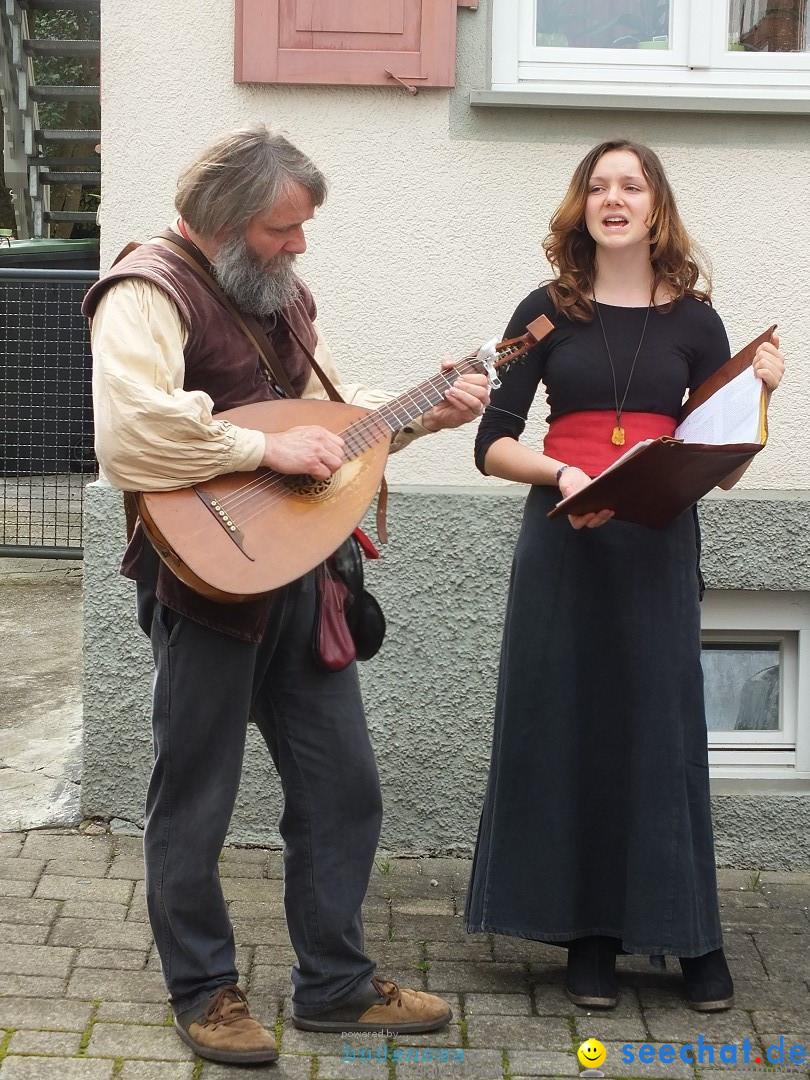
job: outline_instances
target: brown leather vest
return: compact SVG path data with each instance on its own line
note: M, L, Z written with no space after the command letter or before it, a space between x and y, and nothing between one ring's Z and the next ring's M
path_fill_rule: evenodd
M134 277L147 279L168 294L178 308L189 336L185 348L185 390L203 390L213 398L215 412L281 396L267 378L257 351L202 280L177 255L156 244L145 243L126 256L88 291L81 309L91 319L102 294L118 280ZM269 597L260 597L247 603L223 604L204 598L180 582L163 563L155 559L139 523L123 557L121 574L154 588L160 602L197 622L246 641L260 642L270 614ZM272 343L295 391L301 395L311 372L311 364L283 319L272 317L259 320ZM313 323L317 311L310 290L299 280L299 296L284 310L284 315L304 343L314 352L317 336Z

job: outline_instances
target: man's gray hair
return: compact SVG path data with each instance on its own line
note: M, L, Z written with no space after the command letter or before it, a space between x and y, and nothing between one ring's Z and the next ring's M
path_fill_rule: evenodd
M261 124L231 132L203 151L179 178L175 206L185 222L202 237L213 237L222 229L241 233L255 215L272 207L292 183L298 183L309 191L317 207L326 199L327 185L325 177L312 161L281 134Z

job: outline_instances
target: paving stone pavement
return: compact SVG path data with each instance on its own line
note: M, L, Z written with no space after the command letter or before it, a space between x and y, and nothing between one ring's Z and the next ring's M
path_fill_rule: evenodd
M607 1056L600 1072L607 1077L668 1077L698 1080L737 1080L760 1076L810 1079L810 1062L798 1052L810 1047L810 874L720 870L723 923L738 993L733 1011L708 1017L689 1011L681 998L677 962L661 973L638 957L620 957L621 997L617 1009L604 1015L571 1006L563 994L564 952L536 942L465 934L461 915L470 863L461 859L397 859L379 856L366 904L369 949L384 974L412 987L441 992L451 1003L455 1018L444 1032L389 1040L304 1033L291 1026L289 971L293 956L282 917L280 852L229 847L222 852L221 875L235 926L240 971L255 1014L277 1033L282 1056L265 1074L278 1080L492 1080L581 1075L575 1050L588 1037L604 1043ZM0 1080L233 1080L240 1070L196 1059L173 1032L159 965L145 916L139 838L69 829L0 833ZM687 1044L703 1059L692 1062ZM764 1068L765 1050L775 1064Z

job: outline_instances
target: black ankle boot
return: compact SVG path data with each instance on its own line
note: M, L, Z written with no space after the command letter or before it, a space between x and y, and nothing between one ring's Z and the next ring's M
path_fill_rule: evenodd
M722 948L697 957L679 958L685 982L686 998L691 1008L703 1012L713 1012L727 1010L733 1006L733 982Z
M618 987L615 971L617 943L613 938L591 936L574 940L569 943L566 988L567 996L573 1003L584 1007L610 1009L616 1006L618 999Z

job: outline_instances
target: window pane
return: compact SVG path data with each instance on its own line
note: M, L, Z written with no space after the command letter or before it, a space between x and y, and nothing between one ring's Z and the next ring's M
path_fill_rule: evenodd
M703 645L702 653L706 706L707 726L710 731L764 730L779 731L779 670L780 648L778 643L735 644L731 645L710 642Z
M626 49L631 48L669 48L671 0L537 0L537 46Z
M729 51L808 52L807 29L807 12L808 0L729 0Z

